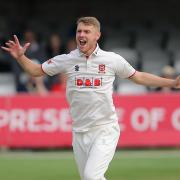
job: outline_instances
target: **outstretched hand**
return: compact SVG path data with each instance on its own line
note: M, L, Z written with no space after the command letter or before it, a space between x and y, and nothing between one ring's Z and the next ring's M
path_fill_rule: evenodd
M23 56L27 49L30 45L30 43L27 43L23 46L21 46L18 39L16 35L14 35L14 41L10 40L9 41L5 43L7 47L3 47L3 45L1 48L6 51L10 53L10 54L13 58L18 59L22 56Z
M175 81L175 87L174 88L180 89L180 76L178 76Z

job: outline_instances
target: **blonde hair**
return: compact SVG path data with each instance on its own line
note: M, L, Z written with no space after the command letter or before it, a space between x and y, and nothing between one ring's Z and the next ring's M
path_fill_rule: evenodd
M101 26L100 23L97 19L98 18L92 17L80 17L77 21L77 25L80 23L82 23L86 25L92 25L97 28L98 31L100 32L101 27L99 26Z

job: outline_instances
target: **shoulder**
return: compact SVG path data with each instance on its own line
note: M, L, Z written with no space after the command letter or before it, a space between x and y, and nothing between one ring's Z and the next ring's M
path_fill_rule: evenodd
M55 56L53 59L56 60L61 60L59 61L63 60L67 60L65 61L69 60L74 59L72 58L78 57L78 50L76 49L67 54L63 54Z
M107 51L100 49L99 54L103 56L105 56L117 58L122 58L122 56L120 56L120 55L116 53L111 51Z
M76 50L72 50L68 55L67 53L68 57L72 57L70 58L74 57L72 58L77 57L79 56L79 50L78 49L74 49Z
M108 58L110 61L114 61L117 62L115 61L122 62L122 63L125 62L127 61L120 55L114 52L110 51L106 51L101 49L99 53L100 55L100 56Z

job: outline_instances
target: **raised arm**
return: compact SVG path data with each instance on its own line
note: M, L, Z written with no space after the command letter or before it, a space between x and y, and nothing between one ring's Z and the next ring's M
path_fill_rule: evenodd
M25 56L25 53L27 49L30 45L30 43L27 43L23 46L21 46L18 39L16 35L14 35L14 40L10 40L7 42L6 43L6 47L1 47L1 48L9 53L20 65L26 72L32 76L34 76L36 77L44 75L44 73L42 69L40 64L37 64L35 63L31 60Z
M169 87L178 88L179 90L180 86L180 76L179 76L175 79L168 79L164 78L148 73L144 72L140 72L138 71L130 78L129 78L130 80L138 84L145 85L145 86L160 87Z

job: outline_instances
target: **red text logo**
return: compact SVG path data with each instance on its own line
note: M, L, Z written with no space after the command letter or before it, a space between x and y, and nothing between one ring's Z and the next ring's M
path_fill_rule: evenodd
M95 77L90 78L84 77L80 77L79 79L79 77L75 79L75 82L76 86L81 87L95 87L102 86L102 78L93 78Z

